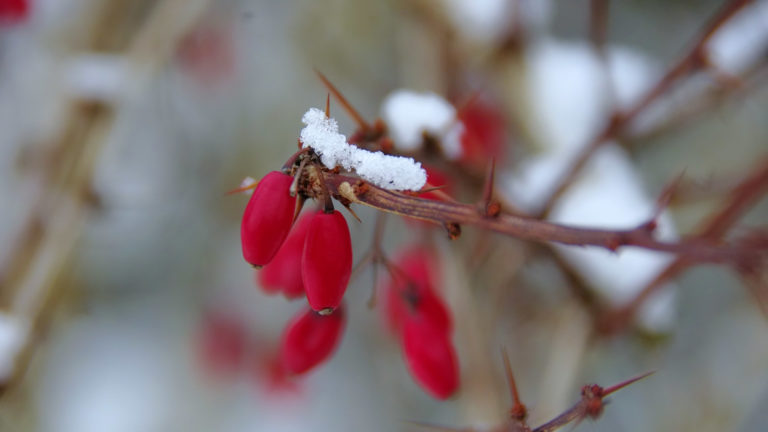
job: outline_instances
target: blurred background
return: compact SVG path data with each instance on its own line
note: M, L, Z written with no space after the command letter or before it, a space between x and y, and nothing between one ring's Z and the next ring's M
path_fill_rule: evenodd
M383 328L378 311L367 308L374 277L368 267L350 283L346 299L350 316L342 343L331 360L307 376L287 382L271 373L282 329L302 304L262 293L240 251L239 224L248 195L224 195L248 176L258 178L279 167L295 150L304 111L324 105L327 92L312 69L323 72L369 122L382 115L382 101L394 90L432 91L457 105L478 93L495 106L503 122L505 150L497 156L498 193L522 209L535 208L540 186L563 168L560 157L544 158L585 145L618 107L630 106L673 64L682 58L722 1L453 0L387 1L323 0L0 0L0 431L69 432L232 431L373 431L420 430L406 419L484 430L503 422L510 404L498 348L506 346L533 426L544 423L578 400L580 385L593 382L608 385L653 369L656 374L615 395L601 420L579 424L577 431L750 431L768 428L768 328L758 303L737 274L715 266L698 266L678 276L662 307L632 329L608 338L594 332L589 309L571 285L580 284L610 304L628 300L634 292L612 295L609 288L591 286L590 273L567 254L467 228L459 240L449 241L443 230L410 225L389 216L384 246L390 252L423 237L440 251L444 294L454 313L462 384L457 396L439 403L421 391L408 374L398 345ZM712 67L691 75L647 109L617 146L622 164L607 162L649 202L684 171L684 186L665 214L672 232L690 233L768 152L768 1L758 1L729 21L706 47ZM490 156L475 164L447 163L461 202L478 201L483 168ZM554 220L607 228L642 222L644 209L622 222L607 219L600 205L574 220L564 203ZM357 261L370 245L377 213L357 206L361 224L348 216ZM736 236L768 221L768 203L762 201L741 220ZM330 109L348 137L356 125L334 101ZM605 22L594 16L599 4L608 5ZM580 193L597 197L601 187L584 187ZM612 184L610 169L595 184Z

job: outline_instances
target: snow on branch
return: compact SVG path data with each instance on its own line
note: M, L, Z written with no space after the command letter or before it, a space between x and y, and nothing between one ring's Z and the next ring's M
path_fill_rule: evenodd
M406 157L387 155L381 152L370 152L347 143L346 137L338 132L338 125L335 119L327 117L322 109L310 108L301 119L305 126L299 135L304 148L311 147L320 157L323 164L330 169L340 166L347 170L353 170L362 178L381 188L391 190L419 190L426 184L426 171L422 168L421 163Z

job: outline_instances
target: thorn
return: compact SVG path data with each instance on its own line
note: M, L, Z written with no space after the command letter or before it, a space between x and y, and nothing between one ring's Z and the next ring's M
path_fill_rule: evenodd
M497 217L501 210L501 207L499 203L493 199L495 176L495 157L491 162L485 181L483 197L482 213L487 217Z
M326 98L326 102L325 113L326 118L330 118L330 93L328 93Z
M241 184L241 186L235 189L226 192L225 195L231 195L248 191L254 189L258 186L258 182L249 177L246 177ZM249 179L254 182L248 182Z
M373 284L370 297L367 302L367 308L372 309L376 306L377 300L377 296L378 274L378 261L373 259L372 266Z
M610 387L606 388L602 391L602 397L605 397L627 386L647 377L655 373L657 371L653 370L643 374L614 385Z
M371 129L370 126L334 85L318 70L314 69L315 73L329 92L336 98L343 108L358 125L362 130L367 131Z
M303 158L297 169L292 182L290 186L289 191L290 196L295 197L298 193L298 185L301 176L305 168L307 163L307 158Z
M686 173L685 169L679 174L669 183L665 186L657 199L652 220L653 221L657 220L660 215L669 205L673 197L675 192L679 187Z
M414 193L416 196L420 195L435 191L441 190L445 188L446 186L447 185L442 185L440 186L430 186L419 190Z
M362 223L362 221L354 211L349 204L343 204L344 206L351 215L360 223Z
M295 223L306 201L306 199L303 195L299 195L296 201L293 218L292 223L292 224Z
M514 404L510 410L510 414L513 419L521 421L525 419L527 412L526 406L521 402L508 355L506 349L501 348L501 353L504 364L505 372L507 378L511 396Z

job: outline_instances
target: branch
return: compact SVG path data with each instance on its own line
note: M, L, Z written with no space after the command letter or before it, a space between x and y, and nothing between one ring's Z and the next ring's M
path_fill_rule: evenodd
M732 190L727 201L695 230L698 234L697 238L715 242L722 238L733 225L738 221L740 217L768 193L768 157L758 165L754 171ZM660 273L634 298L609 318L605 324L603 330L615 331L625 326L648 297L660 289L664 283L670 280L693 264L689 257L681 256L671 263ZM753 262L760 259L758 255L750 258ZM765 245L757 244L756 248L765 248Z
M606 125L582 150L568 169L559 180L555 189L545 201L541 215L546 215L551 209L555 202L575 179L591 157L604 143L621 134L628 125L681 78L707 66L706 55L704 51L705 44L709 41L717 30L739 11L753 0L730 0L721 8L704 28L689 51L663 75L651 89L633 106L623 113L615 113Z
M665 242L654 239L652 233L646 224L627 230L611 230L574 227L551 223L545 221L503 213L493 217L483 216L474 205L425 199L381 189L356 177L341 174L327 173L325 177L326 184L333 195L345 200L369 206L375 209L439 224L448 228L453 234L460 225L472 225L520 239L544 243L552 242L570 245L595 246L614 251L623 246L635 246L647 249L678 254L693 262L724 263L742 262L752 252L738 245L731 245L700 238L693 238L677 242Z
M622 382L607 388L604 388L596 384L586 385L581 389L581 400L575 404L570 408L550 421L536 428L531 432L550 432L560 428L571 422L575 421L579 422L587 417L594 419L601 415L607 402L603 399L611 394L654 373L654 370Z

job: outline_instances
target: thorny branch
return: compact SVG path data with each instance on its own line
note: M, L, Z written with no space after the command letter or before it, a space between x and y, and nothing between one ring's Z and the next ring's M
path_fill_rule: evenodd
M744 262L752 257L755 252L766 252L761 250L755 250L739 244L726 244L706 238L695 237L678 242L667 242L656 240L653 236L653 229L647 224L628 230L612 230L572 227L548 222L536 219L502 213L495 217L484 216L475 206L461 203L429 200L381 189L358 178L342 174L328 173L325 177L326 184L334 195L351 202L366 205L379 210L436 223L445 226L453 236L460 225L472 225L524 240L586 246L595 246L614 251L623 246L635 246L657 251L674 253L684 257L692 262L725 263L731 264Z
M654 102L682 78L687 76L698 70L710 67L710 63L705 50L705 45L722 25L753 0L730 0L720 9L704 28L686 55L673 65L669 69L647 92L636 104L624 112L614 114L604 127L583 149L577 156L572 164L562 176L550 196L546 200L540 215L545 215L549 212L556 201L575 179L595 152L605 143L621 135L624 129L629 125Z
M755 170L733 189L725 203L705 221L701 225L696 231L699 238L715 242L720 240L745 212L749 209L768 192L768 158L760 162ZM689 257L680 256L671 263L660 273L633 299L611 316L605 324L603 330L615 331L625 326L648 297L657 291L668 281L695 263ZM752 262L759 262L760 257L756 257Z

